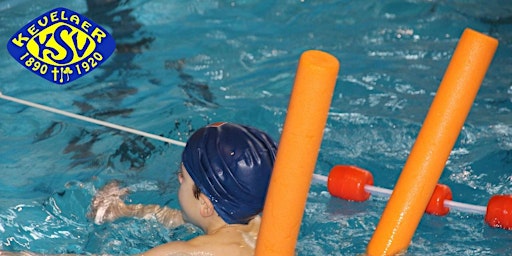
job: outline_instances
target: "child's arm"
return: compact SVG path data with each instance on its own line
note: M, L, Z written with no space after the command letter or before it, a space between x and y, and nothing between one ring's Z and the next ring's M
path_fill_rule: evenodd
M133 205L126 205L124 210L125 216L129 217L133 217L147 219L154 218L164 225L169 228L173 228L178 226L184 224L184 222L181 211L173 209L166 207L162 207L158 205L148 205L137 204Z
M96 224L101 224L106 221L113 221L122 217L132 217L148 219L154 218L167 227L172 228L184 224L181 211L157 205L144 205L140 204L128 205L120 198L128 193L128 189L124 188L120 189L117 182L111 182L96 193L91 205L91 210L88 216L93 219Z

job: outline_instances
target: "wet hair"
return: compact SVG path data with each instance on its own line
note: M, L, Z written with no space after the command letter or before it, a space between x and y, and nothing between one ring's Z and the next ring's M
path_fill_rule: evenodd
M199 188L195 183L193 186L193 194L196 199L199 199L199 195L201 194L201 190Z
M194 183L193 186L192 190L193 194L193 196L197 199L199 199L199 195L201 194L201 191L199 187ZM183 173L181 169L176 172L176 173L178 176L182 176L183 174L181 173Z

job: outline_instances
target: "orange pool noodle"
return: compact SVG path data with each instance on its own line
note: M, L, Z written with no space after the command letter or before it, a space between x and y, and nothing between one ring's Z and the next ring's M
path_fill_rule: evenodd
M339 69L338 59L327 53L315 50L303 52L299 62L281 138L262 216L262 221L256 247L255 256L290 256L295 255L295 248L311 181L321 143Z
M461 130L498 45L498 40L470 29L466 29L463 33L457 46L424 122L390 198L373 235L367 247L367 254L371 256L382 255L394 255L407 249L440 177L452 149Z

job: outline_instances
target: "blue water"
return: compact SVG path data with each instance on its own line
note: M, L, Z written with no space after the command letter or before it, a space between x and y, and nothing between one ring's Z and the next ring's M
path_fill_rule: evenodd
M403 166L463 29L469 27L497 38L501 43L440 180L451 187L455 201L485 206L493 194L512 194L512 5L507 1L379 1L164 1L113 1L109 4L99 4L94 1L40 1L8 0L0 2L0 42L4 43L28 21L53 8L62 6L86 15L109 30L117 42L117 51L101 68L67 85L52 84L29 72L10 57L5 47L0 52L0 91L4 94L184 141L193 131L206 124L217 121L228 121L252 125L265 130L278 140L283 125L298 58L305 49L317 49L329 52L340 60L341 68L315 172L326 176L334 164L353 164L372 171L377 186L392 188ZM202 233L191 225L168 231L154 221L126 219L98 226L85 217L94 192L110 180L117 179L133 191L126 200L135 203L156 203L177 207L176 194L178 183L173 175L179 163L182 148L0 100L0 248L13 251L26 250L50 253L105 253L120 254L137 253L168 241L188 239ZM346 202L329 196L323 185L313 184L310 191L297 245L297 255L353 255L364 252L387 201L376 197L364 203ZM512 255L512 232L488 227L480 215L452 212L444 217L424 216L411 243L407 255Z

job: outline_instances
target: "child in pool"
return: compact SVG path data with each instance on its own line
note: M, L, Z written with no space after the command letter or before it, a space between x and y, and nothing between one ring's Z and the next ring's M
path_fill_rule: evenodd
M117 183L110 183L97 193L93 200L90 215L97 224L123 217L154 218L168 227L175 227L189 222L201 228L205 234L187 241L176 241L161 245L141 254L145 256L152 255L253 255L260 224L259 214L262 210L278 146L266 133L250 127L229 123L215 123L199 129L190 137L182 154L182 162L179 173L180 186L178 194L181 211L155 205L130 205L123 202L121 197L128 193L127 188L120 189ZM8 254L0 252L0 255Z

